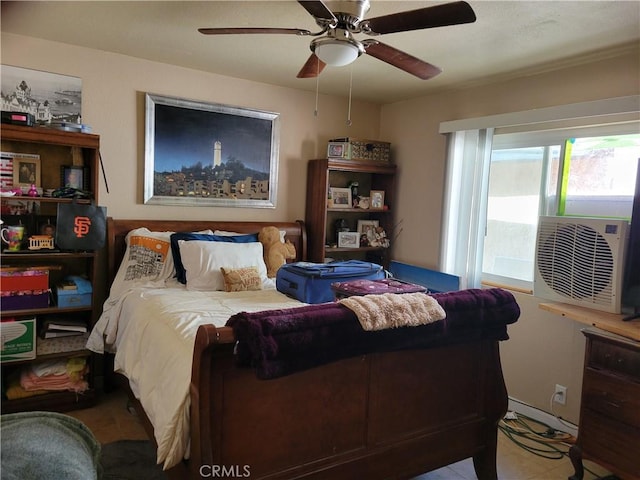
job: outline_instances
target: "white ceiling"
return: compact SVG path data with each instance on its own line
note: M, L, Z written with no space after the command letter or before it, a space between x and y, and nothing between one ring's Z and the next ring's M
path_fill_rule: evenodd
M468 0L478 17L475 23L383 35L379 40L441 68L444 72L430 80L421 80L365 54L348 67L326 67L319 79L320 94L348 95L351 71L353 76L353 97L380 103L386 103L414 97L447 88L473 85L499 79L528 74L616 54L640 43L640 1L514 1ZM318 30L313 18L296 1L248 1L229 1L2 1L1 31L47 39L270 84L315 91L316 79L297 79L296 75L310 54L309 45L311 38L288 35L248 35L204 36L196 30L200 27L276 27ZM370 18L447 2L371 0ZM356 35L359 40L371 37Z

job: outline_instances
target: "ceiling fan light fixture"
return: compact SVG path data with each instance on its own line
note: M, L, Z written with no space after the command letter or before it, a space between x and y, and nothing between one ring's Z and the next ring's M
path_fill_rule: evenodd
M358 42L347 39L324 38L314 40L311 45L312 50L319 59L328 65L336 67L348 65L354 61L363 53L364 49Z

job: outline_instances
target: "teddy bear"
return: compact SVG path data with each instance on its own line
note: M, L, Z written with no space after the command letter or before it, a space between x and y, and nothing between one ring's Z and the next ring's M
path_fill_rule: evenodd
M287 259L292 259L296 257L296 250L294 245L289 241L283 242L280 236L280 232L276 226L268 226L261 229L258 236L259 241L263 244L263 254L267 269L267 277L274 278L278 269L285 263Z

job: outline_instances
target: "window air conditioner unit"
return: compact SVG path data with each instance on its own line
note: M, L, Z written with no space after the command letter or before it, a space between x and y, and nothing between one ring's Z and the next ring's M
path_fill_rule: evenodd
M613 313L620 313L624 270L628 223L623 220L592 218L540 216L537 235L534 283L534 295L546 299Z

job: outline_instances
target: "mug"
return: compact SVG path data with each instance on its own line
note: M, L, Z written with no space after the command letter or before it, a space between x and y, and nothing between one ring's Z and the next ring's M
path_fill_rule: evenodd
M1 229L0 235L3 241L8 244L8 251L19 251L21 248L21 244L23 239L24 231L24 226L9 226Z

